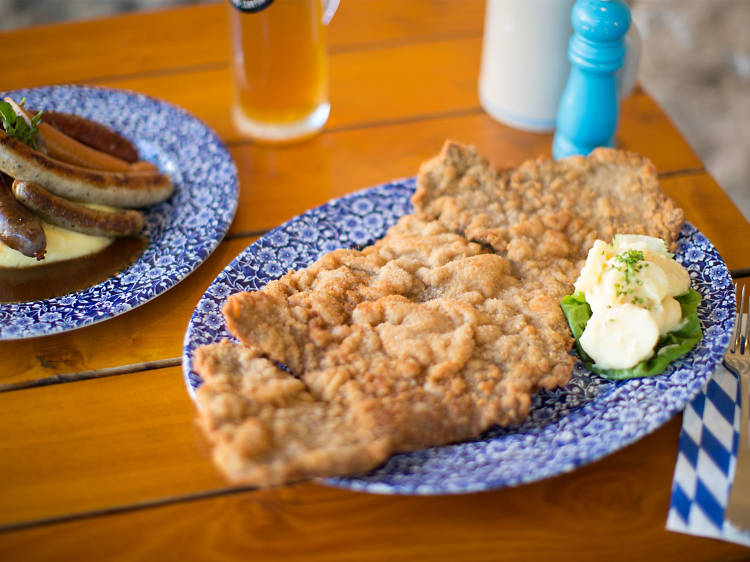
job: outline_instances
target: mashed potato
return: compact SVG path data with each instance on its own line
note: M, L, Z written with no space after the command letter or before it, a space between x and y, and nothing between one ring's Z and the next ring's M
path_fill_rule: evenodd
M32 257L28 257L0 242L0 267L15 268L33 267L61 261L74 259L99 252L113 242L113 238L88 235L68 230L40 221L44 230L47 241L45 259L39 261Z

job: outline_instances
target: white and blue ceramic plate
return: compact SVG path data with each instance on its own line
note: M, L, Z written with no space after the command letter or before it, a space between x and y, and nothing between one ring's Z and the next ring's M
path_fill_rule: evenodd
M237 206L238 186L236 166L224 145L209 127L185 111L165 102L137 93L111 89L62 85L0 93L0 98L11 94L17 101L25 96L27 108L75 113L100 122L122 134L135 144L142 159L152 161L171 178L176 190L170 200L143 210L146 222L145 233L150 242L145 250L131 266L98 285L60 297L22 303L0 304L0 340L21 339L58 333L83 327L120 315L162 294L187 276L211 254L228 230Z
M728 344L734 319L735 304L733 287L726 265L710 242L693 225L685 224L678 239L677 259L689 270L693 286L702 296L699 314L705 336L692 352L671 365L663 376L611 383L588 372L579 363L568 386L536 395L529 418L517 427L492 429L473 441L399 454L371 473L356 476L325 479L326 484L362 491L398 494L439 494L472 492L522 484L563 473L612 453L661 426L684 407L697 394L721 360ZM363 247L383 236L387 228L412 209L409 200L416 184L412 178L365 190L318 207L278 227L247 248L215 279L199 302L189 324L183 347L183 370L191 396L202 381L190 366L195 347L229 338L220 310L226 297L235 292L256 290L289 271L307 266L324 253L340 247Z

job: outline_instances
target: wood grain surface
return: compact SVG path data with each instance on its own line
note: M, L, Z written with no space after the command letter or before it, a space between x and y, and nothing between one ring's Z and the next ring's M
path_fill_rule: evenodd
M194 424L195 410L185 388L179 363L185 328L197 301L218 272L262 232L334 197L415 173L420 163L435 154L447 137L474 145L499 166L550 153L552 135L524 133L495 122L480 109L476 88L485 2L477 0L344 0L330 28L332 115L324 133L307 142L280 148L261 147L240 137L229 119L230 80L225 2L95 20L0 32L1 90L65 82L136 90L180 105L215 129L237 162L241 187L239 208L229 236L197 271L158 299L112 320L66 334L0 344L0 560L496 560L634 560L638 559L737 560L750 558L748 550L732 544L668 532L664 530L680 425L679 417L633 445L571 473L521 487L468 495L433 497L396 497L355 493L308 483L262 491L228 487L213 467L206 442ZM659 170L661 185L720 251L730 269L750 268L750 226L647 92L639 89L623 102L617 145L651 157Z
M59 375L179 357L182 350L182 339L175 336L184 332L196 303L219 272L255 238L225 240L196 272L147 306L142 306L106 322L105 326L95 325L58 335L17 341L0 342L0 355L4 357L0 377L0 391L14 383Z
M174 75L202 68L227 68L229 63L230 46L228 37L226 3L217 1L210 4L172 9L167 12L137 13L112 18L39 26L23 29L0 32L0 43L7 47L0 50L0 63L3 69L2 87L6 89L62 83L92 82L129 76ZM357 0L342 3L329 28L329 46L332 53L346 52L402 44L414 44L442 38L481 37L484 0ZM23 51L23 64L18 64L18 51Z
M180 367L169 368L0 394L0 406L5 420L15 420L0 427L0 440L4 445L0 476L4 490L0 498L0 526L17 521L47 518L197 491L225 485L208 459L208 447L194 425L194 407L186 391Z
M428 497L386 496L356 493L309 483L262 491L242 491L117 512L105 512L85 518L19 530L0 537L0 544L11 559L23 559L24 554L33 550L38 560L83 559L110 560L155 559L164 555L166 560L263 559L326 561L363 560L572 560L744 560L748 550L728 543L665 532L664 528L681 419L677 417L659 430L624 450L570 473L526 486L470 495ZM85 540L86 536L103 537L107 540Z

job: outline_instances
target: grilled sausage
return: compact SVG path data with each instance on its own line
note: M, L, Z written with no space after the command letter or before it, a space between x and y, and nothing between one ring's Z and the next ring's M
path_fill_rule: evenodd
M131 164L106 152L101 151L82 143L47 123L44 119L38 125L38 136L41 140L44 147L43 152L55 159L74 165L97 170L116 171L126 172L133 170L157 170L151 162L136 162ZM10 103L16 113L25 117L29 122L34 114L17 104L12 98L6 97L5 101Z
M16 180L12 184L13 193L18 201L37 215L47 222L69 230L98 236L119 237L136 235L142 230L144 223L143 216L138 211L130 210L107 210L91 208L81 204L69 201L53 194L34 183Z
M87 169L62 162L34 150L22 142L0 131L0 170L17 179L35 183L62 197L75 201L104 204L119 207L142 207L161 202L170 197L174 190L174 186L168 176L152 171L113 172Z
M0 239L4 244L28 257L35 257L39 260L43 259L46 249L46 238L41 225L31 212L18 202L12 195L10 185L10 178L4 174L0 173Z
M129 140L105 126L99 123L80 116L66 113L48 111L43 112L42 122L48 124L77 141L97 150L111 155L129 163L135 163L139 159L137 149Z

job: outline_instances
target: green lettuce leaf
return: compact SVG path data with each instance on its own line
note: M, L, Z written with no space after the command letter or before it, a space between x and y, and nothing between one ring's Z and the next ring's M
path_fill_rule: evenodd
M661 374L671 362L688 353L702 338L702 332L697 312L697 308L701 300L700 294L691 288L686 294L674 298L681 304L683 321L678 328L662 336L657 343L654 355L627 369L602 369L596 366L593 361L585 352L580 344L580 338L592 313L582 293L564 296L561 300L561 306L573 334L577 351L587 369L610 380L620 380Z

